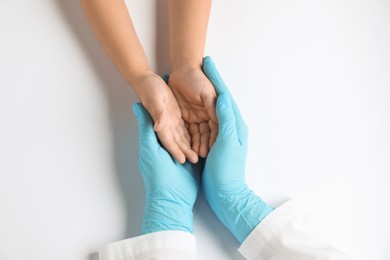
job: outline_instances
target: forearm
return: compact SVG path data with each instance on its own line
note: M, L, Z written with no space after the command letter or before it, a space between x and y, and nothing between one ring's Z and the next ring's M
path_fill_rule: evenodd
M169 0L169 21L170 43L170 63L172 71L183 68L192 68L201 69L207 30L211 4L211 0Z
M114 64L129 83L135 90L138 94L139 89L136 89L136 83L143 75L151 73L151 71L146 56L137 36L126 6L124 0L80 0L85 13L98 39L106 52Z

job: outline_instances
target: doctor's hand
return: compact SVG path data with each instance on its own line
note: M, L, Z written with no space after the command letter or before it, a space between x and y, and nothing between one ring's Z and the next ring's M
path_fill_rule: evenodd
M197 195L199 184L202 162L194 164L188 162L181 164L174 160L166 150L160 146L153 128L153 120L141 104L137 103L132 107L139 125L140 143L140 154L138 164L143 177L146 194L146 198L142 231L143 234L166 230L172 230L183 231L192 233L193 221L193 215L192 211Z
M243 119L237 106L210 57L206 57L203 61L203 70L214 86L218 95L216 109L219 125L218 136L207 157L202 176L202 185L205 197L210 206L221 221L231 232L239 242L243 242L249 234L261 221L266 216L272 211L271 207L265 203L248 188L245 178L245 167L247 151L248 129Z
M188 69L182 66L182 68L173 70L169 78L169 86L174 94L181 110L183 119L188 126L188 129L191 136L191 148L201 157L205 158L217 135L218 129L217 119L215 109L216 97L216 93L211 83L200 68L192 68Z

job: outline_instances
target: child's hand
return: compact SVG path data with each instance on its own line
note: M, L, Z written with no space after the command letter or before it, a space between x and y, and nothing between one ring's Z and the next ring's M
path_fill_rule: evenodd
M168 86L158 75L150 73L146 76L140 77L140 79L135 82L135 88L141 102L150 114L154 122L154 129L157 133L159 139L163 145L175 159L181 163L185 162L186 158L193 163L198 162L198 156L191 148L190 144L191 140L188 131L182 118L182 114L174 95Z
M189 125L189 130L191 137L192 150L196 152L202 157L206 157L210 148L214 142L216 138L218 130L218 123L215 110L216 97L216 93L213 86L200 68L198 69L182 69L174 71L170 74L169 81L169 86L172 90L177 100L179 106L181 110L184 121Z

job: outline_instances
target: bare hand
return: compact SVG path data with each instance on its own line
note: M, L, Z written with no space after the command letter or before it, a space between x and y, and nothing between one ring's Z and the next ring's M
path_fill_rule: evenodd
M216 93L213 86L200 68L199 69L181 70L172 72L169 78L169 86L174 94L181 110L182 116L188 128L191 135L191 144L192 150L202 157L206 157L210 148L215 141L218 130L218 125L215 108L216 98Z
M137 88L137 94L139 95L141 102L148 111L154 122L154 129L157 133L159 139L163 145L168 151L178 162L183 163L185 162L186 158L193 163L197 163L198 159L196 152L192 151L190 143L191 139L185 124L182 118L182 114L174 95L171 90L163 80L155 74L151 74L142 78L136 82Z

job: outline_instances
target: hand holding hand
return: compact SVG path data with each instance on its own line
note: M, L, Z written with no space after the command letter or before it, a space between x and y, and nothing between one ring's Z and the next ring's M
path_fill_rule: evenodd
M198 160L198 155L192 150L190 145L191 139L182 117L181 111L176 100L176 99L171 90L163 80L158 75L151 73L136 80L136 90L141 102L148 111L153 119L154 123L154 128L161 142L164 146L178 162L183 163L187 159L195 164Z
M201 162L194 164L188 162L180 164L173 160L167 151L160 146L153 128L153 123L148 112L138 103L133 106L133 110L138 120L140 137L140 155L138 163L140 169L143 177L146 193L146 199L142 232L144 234L165 230L179 230L192 233L192 228L193 218L192 211L193 205L196 199L199 186L201 167Z
M216 94L214 88L201 69L186 69L185 68L178 70L173 70L169 78L169 86L172 90L176 98L184 120L188 125L189 132L191 136L191 142L192 150L202 157L205 158L217 135L218 127L217 119L215 110Z

